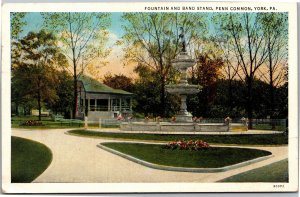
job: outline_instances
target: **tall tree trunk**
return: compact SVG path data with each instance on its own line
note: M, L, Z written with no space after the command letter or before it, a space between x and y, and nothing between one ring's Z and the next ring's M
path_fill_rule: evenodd
M274 88L273 73L272 64L273 64L271 51L270 44L270 40L269 40L268 44L268 48L269 54L268 52L269 60L269 76L270 80L269 83L270 99L270 111L271 127L273 131L275 128L274 116L275 110L275 105L274 92Z
M40 90L38 90L38 105L39 115L38 118L40 122L41 120L41 97Z
M270 113L271 125L273 131L275 128L275 106L274 91L274 86L270 84Z
M74 119L76 118L77 108L77 99L78 95L77 88L77 68L75 56L75 47L72 47L73 58L72 62L73 60L73 89L74 87L73 94L73 106L72 117L70 117ZM73 45L73 42L72 43Z
M161 110L161 117L165 117L165 107L166 109L165 104L165 77L161 77L161 87L160 94Z
M77 91L77 80L76 67L74 67L74 74L73 89L74 87L73 94L74 98L73 99L73 106L72 117L70 117L74 119L76 118L77 106L77 96L78 98Z
M228 90L228 105L231 112L233 107L232 102L232 81L233 80L229 79Z
M206 118L208 114L208 89L207 87L203 87L203 88L200 95L199 93L198 96L198 100L201 102L202 99L202 109L199 111L203 111L202 112L201 116Z
M71 34L70 38L71 40L72 57L73 67L73 108L71 116L73 116L70 118L74 119L76 118L77 108L77 99L78 95L77 88L77 70L76 53L76 41L74 41L74 34L72 26L72 21L71 14L70 12L68 13L69 17L69 22L68 20L69 26L69 30Z
M19 116L19 112L18 107L19 109L19 103L17 102L15 102L15 106L16 116Z
M247 114L249 122L248 128L251 129L253 129L252 118L253 120L253 114L252 97L252 91L253 81L253 77L251 76L246 80L248 80L247 85L247 103L246 101L247 105L246 107L247 111Z

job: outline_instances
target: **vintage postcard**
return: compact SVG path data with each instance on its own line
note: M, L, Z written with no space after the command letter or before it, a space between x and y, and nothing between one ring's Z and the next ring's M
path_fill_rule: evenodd
M180 192L277 192L298 191L298 116L297 3L257 2L151 2L115 3L9 3L2 6L2 30L1 105L2 154L2 192L7 193L93 193Z

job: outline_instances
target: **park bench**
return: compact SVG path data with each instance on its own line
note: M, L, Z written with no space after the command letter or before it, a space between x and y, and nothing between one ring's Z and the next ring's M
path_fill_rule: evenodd
M61 115L52 115L52 120L56 121L54 122L59 121L65 117Z

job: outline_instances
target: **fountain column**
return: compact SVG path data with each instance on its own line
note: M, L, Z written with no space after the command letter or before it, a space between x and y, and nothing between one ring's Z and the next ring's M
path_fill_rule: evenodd
M181 105L180 110L176 115L175 117L177 122L192 122L192 114L187 111L187 107L186 102L187 95L197 94L200 90L200 86L196 85L189 85L187 79L187 69L195 65L196 64L195 60L190 57L186 51L186 46L184 38L183 28L181 28L181 33L179 37L181 40L182 49L181 51L175 59L171 61L173 67L180 71L181 75L180 76L180 80L178 84L170 84L166 86L166 91L170 93L171 94L178 94L181 98Z

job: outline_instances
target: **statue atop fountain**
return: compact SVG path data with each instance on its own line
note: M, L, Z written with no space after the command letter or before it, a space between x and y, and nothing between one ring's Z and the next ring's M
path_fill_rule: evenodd
M186 44L183 27L180 27L181 32L179 36L179 40L181 44L181 50L174 60L171 61L173 67L180 71L181 75L180 76L180 80L178 84L170 84L166 86L166 91L170 93L171 94L178 94L181 98L181 103L180 110L176 115L176 121L179 122L192 122L192 114L187 111L187 107L186 102L187 95L197 94L200 90L200 86L196 85L192 85L188 84L187 77L187 69L195 65L196 61L189 56L186 50Z
M180 39L181 45L182 47L181 52L186 52L186 44L184 35L184 31L183 27L180 27L180 30L181 32L179 36L179 41Z

